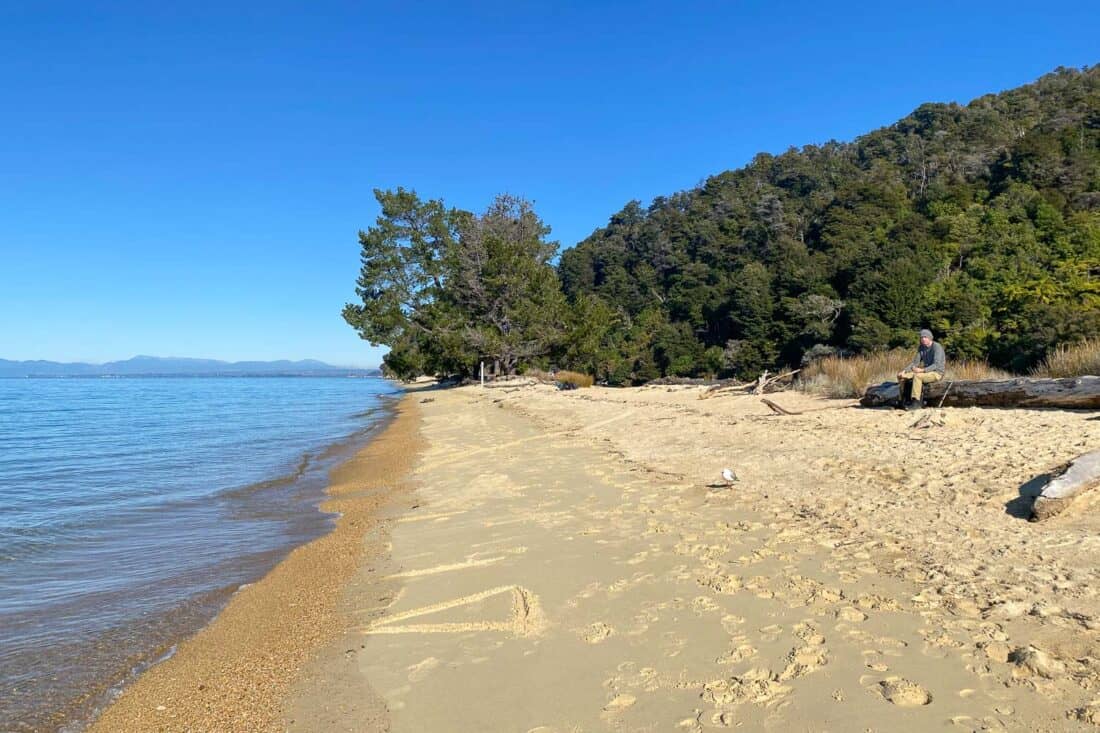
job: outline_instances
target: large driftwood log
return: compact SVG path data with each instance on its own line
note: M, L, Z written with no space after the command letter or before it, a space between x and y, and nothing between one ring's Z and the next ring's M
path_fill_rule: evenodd
M938 405L942 398L944 406L959 407L975 406L990 407L1017 407L1091 409L1100 409L1100 377L1087 376L1075 378L1053 379L1019 378L1000 380L954 381L946 379L924 387L925 404ZM899 391L897 382L887 382L868 389L860 401L861 405L867 407L893 406L898 403Z
M1082 455L1070 462L1060 474L1050 480L1043 488L1035 500L1032 511L1032 519L1039 521L1046 519L1062 511L1077 494L1100 483L1100 451L1094 451Z

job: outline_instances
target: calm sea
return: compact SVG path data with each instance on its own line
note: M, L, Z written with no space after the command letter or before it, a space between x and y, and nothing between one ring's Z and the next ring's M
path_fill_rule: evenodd
M146 667L171 652L175 643L210 620L239 586L259 577L295 546L326 532L333 518L318 511L329 469L367 441L387 418L399 391L390 381L360 378L131 378L127 379L0 379L0 731L79 730L108 698Z

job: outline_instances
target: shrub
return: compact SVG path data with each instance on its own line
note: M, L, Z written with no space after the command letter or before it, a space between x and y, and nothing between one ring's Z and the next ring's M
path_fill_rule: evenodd
M851 398L861 396L869 386L887 381L895 381L898 372L910 362L914 354L913 349L898 349L874 352L850 357L830 356L814 361L801 372L800 390L835 397ZM970 360L952 361L949 357L945 377L949 380L986 380L1011 378L1011 374L980 361Z
M912 350L895 349L890 351L877 351L850 357L828 356L814 361L801 372L800 389L833 397L849 398L861 396L868 386L896 378L896 373L912 359Z
M1060 346L1046 356L1044 361L1032 371L1032 376L1055 378L1063 378L1090 375L1100 375L1100 340L1092 339L1087 339L1076 344Z
M557 382L570 385L574 388L587 388L592 386L594 382L594 378L588 375L576 372L568 371L558 371L555 376Z

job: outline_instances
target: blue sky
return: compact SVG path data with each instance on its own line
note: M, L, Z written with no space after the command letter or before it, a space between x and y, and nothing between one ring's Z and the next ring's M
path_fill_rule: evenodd
M896 120L924 101L958 101L1023 84L1056 67L1100 63L1100 7L1092 4L954 3L555 3L0 2L0 358L105 361L141 353L231 359L319 358L333 363L374 366L382 352L363 343L338 314L353 293L358 267L357 233L378 215L371 189L405 186L460 207L481 211L498 191L527 196L565 247L583 238L626 203L692 187L707 175L744 165L755 153L855 136Z

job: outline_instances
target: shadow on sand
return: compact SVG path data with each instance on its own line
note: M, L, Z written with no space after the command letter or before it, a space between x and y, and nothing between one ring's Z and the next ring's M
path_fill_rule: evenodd
M1034 501L1041 492L1043 488L1052 478L1052 473L1042 473L1023 484L1018 488L1019 496L1005 504L1005 512L1014 518L1028 520L1032 518Z

